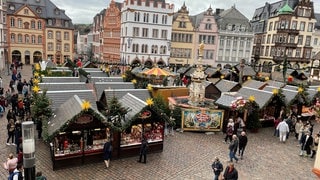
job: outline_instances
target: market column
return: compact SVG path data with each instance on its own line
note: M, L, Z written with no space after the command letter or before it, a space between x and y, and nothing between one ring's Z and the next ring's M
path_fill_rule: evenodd
M32 121L22 122L22 133L23 143L22 141L23 149L23 157L24 175L24 179L27 180L34 180L35 178L35 148L34 129L34 124Z

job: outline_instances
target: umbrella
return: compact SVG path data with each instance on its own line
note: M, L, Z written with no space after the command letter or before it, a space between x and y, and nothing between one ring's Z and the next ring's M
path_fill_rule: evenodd
M171 73L158 67L155 67L153 68L142 72L143 75L150 76L168 76L172 75Z

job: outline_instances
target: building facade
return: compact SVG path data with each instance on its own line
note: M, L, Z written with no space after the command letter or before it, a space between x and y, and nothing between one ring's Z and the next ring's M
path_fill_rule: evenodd
M125 1L121 10L121 28L120 55L121 61L125 64L142 64L150 67L156 64L162 66L166 66L169 64L171 40L172 21L174 9L174 5L166 3L165 0L146 0L142 1L138 0L133 0L129 1Z
M252 29L248 19L241 12L237 10L235 6L230 7L232 8L226 10L220 9L216 9L216 17L218 25L219 37L218 53L217 54L216 65L223 67L227 65L233 66L239 64L243 58L247 63L250 62L251 58L252 49L254 34L251 29Z
M59 64L63 63L66 58L72 58L73 54L73 25L71 19L65 15L65 11L58 8L51 1L39 0L32 1L16 0L14 1L8 0L7 22L8 36L8 58L9 62L21 62L25 64L31 64L36 63L42 60L49 59Z
M6 17L7 11L7 5L6 0L0 0L0 70L8 69L7 70L9 71L8 55L8 51L7 34L7 21Z
M265 26L263 32L259 32L255 38L253 50L253 57L255 60L255 64L256 70L269 73L275 70L281 70L281 69L285 63L288 68L299 69L304 68L311 62L312 52L312 38L316 21L314 11L313 2L309 0L297 0L285 1L283 0L270 5L268 3L269 8L264 8L270 11L265 12L268 16L267 20L265 20ZM256 22L259 18L258 13L255 13L254 18Z
M106 9L104 9L93 18L92 30L93 40L91 45L90 43L90 50L91 50L93 55L91 59L91 60L95 60L101 62L103 62L104 61L103 56L103 43L104 25L104 20Z
M110 64L122 64L120 56L120 43L121 23L121 8L122 4L118 3L113 0L112 0L109 5L109 6L106 10L104 20L103 29L104 27L103 36L103 62L106 62Z

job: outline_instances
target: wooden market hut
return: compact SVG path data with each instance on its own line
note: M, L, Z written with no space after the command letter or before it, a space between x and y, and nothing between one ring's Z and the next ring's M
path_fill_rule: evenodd
M83 105L84 101L78 95L74 95L55 110L53 118L48 122L48 138L50 141L50 145L51 157L53 165L53 169L62 168L66 166L83 164L85 163L101 161L104 143L111 137L111 133L110 129L112 126L101 113L91 106L86 108Z
M76 82L80 82L80 78L78 77L42 77L41 80L41 82L46 83L60 83L58 82L62 83L71 82L69 83Z
M101 97L101 96L104 91L104 90L109 89L107 90L118 89L133 89L135 88L133 83L131 82L94 82L94 87L96 91L97 97Z
M241 86L238 82L226 80L225 79L221 79L215 83L215 85L219 90L221 92L237 92L241 87Z

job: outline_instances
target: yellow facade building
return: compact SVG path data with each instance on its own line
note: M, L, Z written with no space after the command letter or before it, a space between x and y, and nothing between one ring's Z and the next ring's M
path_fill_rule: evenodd
M62 63L67 58L73 58L73 25L71 19L65 15L64 10L58 9L50 0L42 0L28 1L18 0L12 1L8 0L7 20L8 36L8 61L12 63L34 64L42 60L50 59L58 64Z

